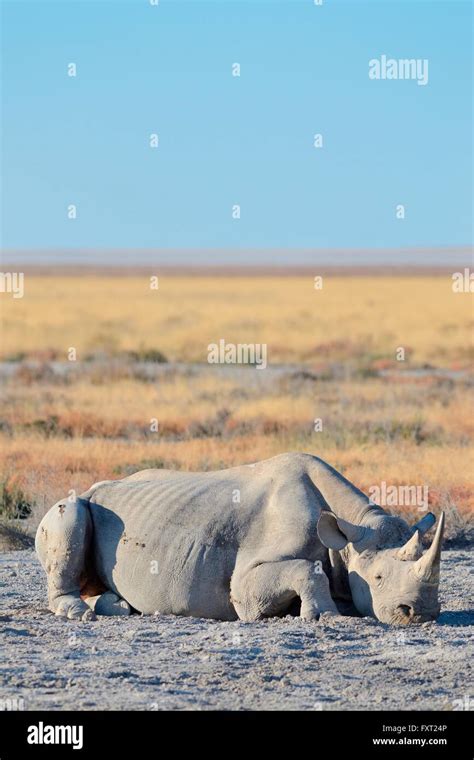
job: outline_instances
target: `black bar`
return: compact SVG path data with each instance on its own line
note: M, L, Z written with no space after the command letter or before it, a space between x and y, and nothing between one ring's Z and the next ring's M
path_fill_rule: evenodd
M256 750L269 753L290 745L296 754L311 752L311 757L317 758L331 750L338 756L343 752L352 752L358 757L391 757L472 759L472 719L469 712L440 711L436 712L219 712L6 712L0 713L0 760L16 760L21 757L99 757L103 760L113 760L115 753L120 757L129 752L135 757L147 751L153 757L171 753L174 746L176 754L203 752L225 758L229 751L241 753L243 758L254 754ZM71 743L47 744L50 738ZM56 726L65 728L57 732Z

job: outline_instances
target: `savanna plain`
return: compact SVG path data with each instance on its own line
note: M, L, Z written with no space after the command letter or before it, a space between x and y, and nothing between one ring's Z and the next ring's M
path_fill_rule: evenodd
M468 562L473 533L473 457L472 294L453 292L450 273L326 273L319 288L312 274L198 275L137 271L35 272L26 271L24 298L2 294L0 362L2 405L0 420L0 626L3 630L0 672L0 699L23 698L25 708L142 709L395 709L465 709L472 638L472 576ZM426 508L448 515L441 581L442 613L438 623L402 633L371 620L348 618L342 624L304 623L293 617L258 623L223 623L168 617L105 619L83 627L55 619L46 609L45 581L31 546L31 535L46 509L71 491L79 493L98 480L120 477L148 467L206 471L256 461L286 451L307 451L326 460L367 493L375 486L424 486L427 502L381 504L414 523ZM266 344L268 367L208 364L208 346L222 339L233 344Z

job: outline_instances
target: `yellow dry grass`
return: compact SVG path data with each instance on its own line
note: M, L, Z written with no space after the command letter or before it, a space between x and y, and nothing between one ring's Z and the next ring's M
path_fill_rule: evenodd
M207 345L222 338L235 343L267 343L269 362L323 362L329 359L356 359L365 355L395 360L397 347L405 347L408 363L432 362L437 366L465 365L472 354L472 294L453 292L450 276L344 277L324 276L322 290L315 290L312 277L161 277L158 290L151 290L147 276L68 276L26 276L23 299L2 298L3 335L1 353L5 357L51 349L65 359L69 347L76 347L79 360L92 352L103 350L109 352L159 350L171 361L202 362L207 361Z
M435 509L453 505L465 514L473 509L472 476L474 461L472 447L473 419L465 411L472 403L473 390L463 384L421 379L402 384L377 378L363 380L294 382L283 379L256 386L252 379L259 371L249 368L247 381L216 378L210 368L194 376L172 376L153 382L122 380L96 385L82 381L60 386L45 383L24 386L13 380L6 387L2 425L0 466L6 479L44 509L71 489L81 492L97 479L113 478L150 466L196 470L221 468L265 458L287 450L309 451L325 458L365 491L377 483L429 485L431 504ZM323 421L323 431L313 429L316 417ZM151 420L158 420L158 431L150 431Z

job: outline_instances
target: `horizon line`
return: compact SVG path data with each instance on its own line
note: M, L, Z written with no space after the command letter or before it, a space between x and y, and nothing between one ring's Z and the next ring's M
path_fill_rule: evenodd
M65 268L90 266L102 268L127 268L153 266L177 269L242 269L274 268L283 269L307 268L315 265L342 268L374 267L379 268L395 267L422 268L468 266L473 264L473 247L469 245L457 246L423 246L358 248L260 248L256 247L202 248L111 248L107 247L87 248L53 248L45 249L5 248L0 251L0 261L16 267L20 266L37 267L60 266Z

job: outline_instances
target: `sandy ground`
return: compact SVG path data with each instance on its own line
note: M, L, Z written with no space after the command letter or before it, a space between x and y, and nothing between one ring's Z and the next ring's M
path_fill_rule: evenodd
M168 616L104 618L90 624L62 621L46 610L45 578L32 549L0 554L0 701L17 699L24 709L128 709L151 710L174 709L290 709L316 710L373 709L474 709L474 690L472 681L474 608L472 603L473 573L470 552L452 549L443 553L441 594L443 611L437 623L407 629L391 628L369 619L347 618L336 623L305 623L296 618L274 619L259 623L226 623Z

